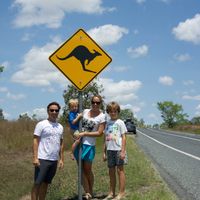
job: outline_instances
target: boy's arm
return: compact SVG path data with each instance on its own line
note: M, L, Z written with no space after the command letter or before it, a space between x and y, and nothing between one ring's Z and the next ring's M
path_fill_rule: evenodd
M126 135L125 132L122 136L122 141L121 154L121 159L124 159L125 158L126 148Z
M82 117L82 113L78 113L76 117L72 122L72 124L76 124Z

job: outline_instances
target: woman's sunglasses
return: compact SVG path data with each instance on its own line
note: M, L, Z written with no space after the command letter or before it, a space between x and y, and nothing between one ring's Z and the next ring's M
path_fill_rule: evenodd
M100 105L102 103L98 101L91 101L92 104L95 104Z

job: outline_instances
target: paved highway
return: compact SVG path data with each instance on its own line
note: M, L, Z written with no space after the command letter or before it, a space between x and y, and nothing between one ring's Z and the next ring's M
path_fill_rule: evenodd
M180 200L200 200L200 136L188 134L181 134L151 129L138 129L137 132L136 142L140 147L150 158L164 179L168 184L172 190L176 193Z

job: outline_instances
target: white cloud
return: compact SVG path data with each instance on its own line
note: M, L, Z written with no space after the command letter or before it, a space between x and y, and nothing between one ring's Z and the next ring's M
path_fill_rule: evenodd
M77 12L77 13L96 14L100 14L106 11L112 12L116 8L104 8L102 5L102 0L48 0L15 0L12 7L16 7L18 9L18 13L14 21L14 25L17 27L29 27L35 25L45 25L50 28L57 28L61 26L61 23L66 13Z
M8 89L5 87L0 87L0 92L8 92Z
M135 29L133 32L134 35L138 35L139 34L139 30Z
M34 35L29 33L25 33L22 38L21 40L24 42L31 40L31 39Z
M109 101L115 101L123 103L123 104L132 100L134 100L138 99L137 95L135 93L141 88L142 84L141 82L137 80L133 81L128 81L122 80L118 82L115 82L111 79L100 79L100 81L102 84L104 88L104 92L103 92L106 97L106 100Z
M144 45L140 46L136 48L129 47L127 50L127 51L130 55L131 57L136 58L142 57L147 55L149 50L149 47L147 45Z
M181 40L191 42L195 44L200 44L200 14L196 14L192 19L188 19L184 22L180 22L177 27L173 28L172 32L178 40Z
M183 95L182 99L183 97L183 99L192 100L198 100L199 102L200 98L200 95L193 96L187 95Z
M182 54L176 55L174 57L175 59L180 62L184 62L190 60L191 58L191 56L189 54L185 53L186 54Z
M200 110L200 104L195 108L198 110Z
M196 108L195 116L198 116L199 118L200 114L200 103Z
M124 104L125 105L122 104L120 107L122 108L120 109L130 109L133 113L135 118L136 116L137 118L137 112L138 114L141 110L141 106L142 107L140 104L138 105Z
M37 108L35 109L31 112L33 116L34 115L36 116L36 120L37 118L38 120L47 118L47 110L44 108Z
M66 83L66 79L58 69L49 61L48 57L57 49L61 42L59 38L53 38L53 39L52 43L48 43L45 45L41 47L37 47L35 46L26 53L23 59L23 61L19 66L20 70L13 74L14 75L10 78L13 82L20 83L27 86L49 86L53 83L67 84Z
M174 81L171 77L167 76L162 76L164 77L159 77L159 81L158 79L159 83L160 83L164 85L170 86L173 85Z
M128 34L128 30L126 28L115 25L109 24L107 24L102 26L96 27L87 31L88 34L100 45L109 45L117 43L122 37L124 34Z
M6 119L10 118L11 115L3 110L3 115L5 119Z
M113 71L118 73L126 71L130 68L126 66L110 66L104 70L110 71L114 72Z
M13 94L9 92L8 91L6 95L7 97L8 98L13 100L17 100L15 101L20 100L26 98L26 95L22 94Z
M194 81L192 80L187 80L182 83L187 86L195 84L194 83Z
M146 0L136 0L136 3L141 4L146 2Z
M161 2L168 3L172 0L161 0Z
M157 114L151 113L147 116L147 117L153 120L158 121L159 118L155 115Z

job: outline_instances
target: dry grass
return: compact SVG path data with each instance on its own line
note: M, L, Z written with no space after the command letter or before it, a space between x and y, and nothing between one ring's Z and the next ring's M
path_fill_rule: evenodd
M178 125L180 126L176 126L173 130L179 131L192 133L199 134L200 134L200 125Z

